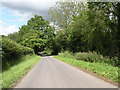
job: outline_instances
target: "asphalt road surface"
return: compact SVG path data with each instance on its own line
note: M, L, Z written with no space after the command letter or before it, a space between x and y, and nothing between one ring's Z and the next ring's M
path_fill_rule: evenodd
M69 65L61 61L49 56L45 56L47 57L42 57L42 59L21 81L21 82L16 85L15 88L117 88L117 87L104 81L93 76L72 66Z

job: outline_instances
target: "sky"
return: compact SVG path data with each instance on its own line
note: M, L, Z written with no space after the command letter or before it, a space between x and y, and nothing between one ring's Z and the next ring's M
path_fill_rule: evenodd
M3 0L1 1L0 2L0 16L1 14L0 19L0 35L5 35L15 32L19 31L19 27L21 27L21 26L26 24L28 20L36 14L39 15L43 16L44 19L49 19L48 12L48 11L50 8L50 7L54 6L57 1L60 1L58 0Z
M7 35L11 33L13 33L19 31L19 27L23 26L21 25L26 25L27 21L36 14L42 16L43 16L43 18L48 20L50 16L48 16L48 11L50 8L50 7L54 6L57 1L66 1L64 0L1 0L0 3L0 35ZM84 1L85 3L85 0L75 0L78 1ZM68 1L74 1L72 0L65 0ZM91 1L93 0L88 0ZM104 1L106 0L102 0Z

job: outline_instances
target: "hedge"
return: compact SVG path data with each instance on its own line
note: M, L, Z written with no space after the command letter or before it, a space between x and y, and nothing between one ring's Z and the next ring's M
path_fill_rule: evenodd
M34 50L28 47L23 46L17 43L16 42L5 37L4 36L0 42L2 42L2 61L3 69L6 67L10 67L12 62L12 64L15 62L19 62L16 60L19 60L23 55L32 54L34 53Z

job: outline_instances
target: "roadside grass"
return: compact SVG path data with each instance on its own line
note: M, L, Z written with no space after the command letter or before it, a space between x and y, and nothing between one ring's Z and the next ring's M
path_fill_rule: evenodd
M27 55L23 57L21 62L19 64L15 65L9 69L3 72L2 75L2 86L3 90L5 88L11 88L14 84L15 86L15 83L27 73L40 59L40 56L35 55L29 56L31 55Z
M80 68L93 72L110 80L120 83L120 78L118 74L118 68L120 71L120 68L112 66L113 65L109 65L106 63L96 63L98 62L94 63L84 61L71 58L59 56L60 55L56 56L53 57L67 63L77 67Z

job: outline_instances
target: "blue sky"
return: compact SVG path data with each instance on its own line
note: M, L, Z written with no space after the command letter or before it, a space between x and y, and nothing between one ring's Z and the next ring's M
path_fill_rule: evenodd
M51 0L53 1L49 0L3 0L0 4L3 4L1 5L0 6L1 15L0 20L0 35L6 35L12 33L17 32L22 25L25 25L30 18L34 16L33 15L37 14L42 16L46 19L48 19L48 15L47 13L51 6L53 6L55 3L56 2L60 0Z
M26 24L26 23L33 15L37 14L43 16L44 19L48 19L48 17L49 17L47 13L50 8L50 7L54 6L57 1L71 1L69 0L2 0L0 3L0 16L1 14L0 19L0 35L6 35L10 33L17 32L21 26ZM85 0L76 0L77 1L84 1L85 3ZM88 1L92 1L94 0L90 0ZM71 0L73 1L75 1L73 0Z
M0 6L1 11L0 24L0 34L2 35L6 35L10 33L17 32L20 26L21 27L23 25L25 25L28 19L29 18L24 18L24 17L19 15L15 15L15 11L14 13L13 10L9 8L4 6Z
M12 13L11 9L7 8L3 6L2 9L2 19L6 24L11 25L16 25L18 27L24 24L25 24L26 19L25 21L25 19L20 21L20 18L23 18L20 16L16 16L13 14Z

